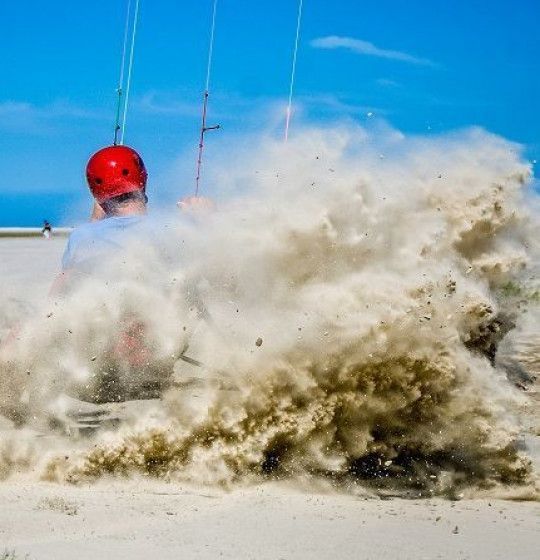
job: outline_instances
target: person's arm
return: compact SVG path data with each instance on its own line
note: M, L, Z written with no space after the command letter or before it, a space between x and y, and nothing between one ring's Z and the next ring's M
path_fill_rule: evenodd
M107 216L106 215L104 211L100 205L95 201L93 206L92 213L90 217L90 221L93 222L98 221L103 219Z
M204 214L209 213L215 210L215 205L212 200L208 198L195 196L189 196L191 197L186 197L180 200L177 205L181 210L188 213L197 214Z

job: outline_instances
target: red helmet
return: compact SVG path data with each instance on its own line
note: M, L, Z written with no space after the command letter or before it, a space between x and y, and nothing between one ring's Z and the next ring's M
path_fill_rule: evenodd
M145 190L147 178L147 173L144 163L138 153L130 147L124 146L111 146L102 149L95 153L88 162L86 170L86 177L93 196L100 203L115 197L132 192Z

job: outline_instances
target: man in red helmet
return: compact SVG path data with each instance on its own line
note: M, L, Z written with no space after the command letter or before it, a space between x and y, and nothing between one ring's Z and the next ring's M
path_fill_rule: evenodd
M79 227L71 234L63 258L64 276L71 271L88 272L105 256L121 249L126 235L138 226L146 212L147 199L146 192L147 173L143 161L136 151L126 146L112 146L100 150L91 157L87 165L86 174L89 187L95 201L94 215L99 211L101 218Z
M81 275L87 275L108 278L110 265L119 261L133 240L145 235L148 231L141 225L147 210L147 198L146 193L147 171L141 158L135 150L126 146L111 146L100 150L91 157L87 165L86 174L89 187L95 202L93 214L95 219L75 229L70 236L63 256L62 265L63 270L52 289L53 294L65 293ZM126 314L116 336L109 341L109 346L104 349L104 354L124 368L135 367L140 369L149 362L149 351L145 344L145 327L141 320L131 314ZM98 384L91 398L96 399L105 398L101 393L106 390ZM117 391L123 390L120 383L117 379Z

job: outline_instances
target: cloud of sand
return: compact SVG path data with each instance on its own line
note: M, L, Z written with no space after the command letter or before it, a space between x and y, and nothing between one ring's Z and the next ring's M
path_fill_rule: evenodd
M521 398L493 362L497 342L521 319L500 295L510 283L520 282L537 256L525 196L531 168L520 159L519 147L477 129L433 138L410 138L389 129L377 135L350 126L304 129L288 146L264 136L222 160L217 178L220 202L217 212L190 220L173 217L151 223L153 233L133 242L122 258L105 264L106 274L81 279L63 302L51 302L38 320L30 321L2 359L3 401L23 404L27 415L39 417L64 392L106 400L108 390L134 395L149 380L159 380L164 393L158 412L100 436L89 451L48 462L45 476L76 481L108 473L127 474L141 472L208 482L230 482L269 473L285 476L309 473L341 480L353 477L440 490L462 485L520 482L528 478L528 463L515 449L517 426L512 413ZM97 388L117 356L118 338L128 326L145 339L145 354L138 365L118 366L105 394ZM184 352L205 365L197 368L178 358Z

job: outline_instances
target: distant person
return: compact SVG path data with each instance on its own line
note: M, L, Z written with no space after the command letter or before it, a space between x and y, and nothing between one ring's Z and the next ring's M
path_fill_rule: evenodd
M44 219L43 223L42 234L46 239L50 239L52 235L52 227L49 221Z

